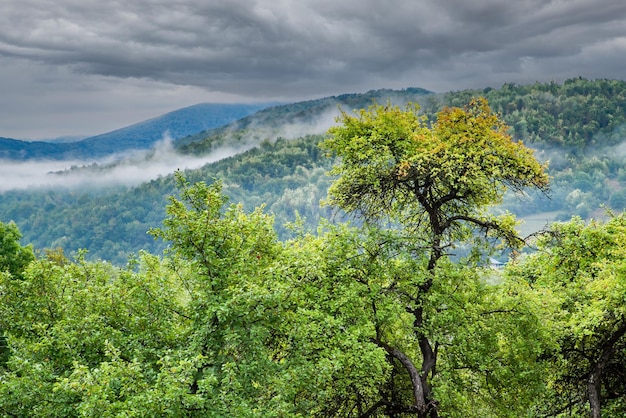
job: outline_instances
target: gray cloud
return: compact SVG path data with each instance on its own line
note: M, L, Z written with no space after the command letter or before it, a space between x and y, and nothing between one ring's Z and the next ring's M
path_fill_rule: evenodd
M256 0L128 0L124 1L64 0L4 0L0 17L0 76L3 94L0 103L0 136L11 136L10 132L26 132L41 137L45 128L61 133L101 133L106 119L115 125L111 129L200 101L293 100L386 87L392 88L417 86L439 91L499 85L504 82L558 81L571 76L594 78L621 78L626 58L626 3L621 0L477 0L469 2L454 0L392 0L384 2L369 0ZM65 121L65 131L59 120L70 121L62 115L75 113L82 114L80 127ZM27 129L12 125L28 122L19 115L29 115L32 125Z

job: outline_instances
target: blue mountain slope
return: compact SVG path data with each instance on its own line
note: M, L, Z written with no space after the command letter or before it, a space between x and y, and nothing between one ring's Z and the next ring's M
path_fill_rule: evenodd
M20 160L35 159L43 159L50 158L49 155L53 155L58 152L59 148L57 144L42 142L31 142L8 138L0 137L0 159Z
M132 149L146 149L152 147L154 143L163 139L166 134L173 139L177 139L209 129L220 127L242 118L268 106L270 104L219 104L203 103L177 110L152 119L141 122L115 131L87 138L74 144L94 154L107 154Z
M74 142L59 143L40 141L24 141L7 138L0 138L0 158L14 160L51 159L55 160L72 159L100 158L106 156L131 150L151 148L155 143L163 139L165 133L174 140L209 129L215 128L228 124L251 114L270 105L269 103L242 104L220 104L204 103L187 107L120 129Z

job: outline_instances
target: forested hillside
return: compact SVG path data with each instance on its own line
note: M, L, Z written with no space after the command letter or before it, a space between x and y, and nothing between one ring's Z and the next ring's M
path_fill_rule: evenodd
M389 100L401 105L417 98L426 117L433 121L435 111L446 105L461 105L476 95L484 96L510 127L510 134L537 149L536 156L542 161L548 161L552 187L549 197L532 194L523 199L513 194L505 195L504 205L495 210L509 210L528 220L522 227L524 233L531 233L555 219L567 220L573 215L599 218L605 216L604 206L620 212L626 205L626 171L620 139L626 122L626 83L622 81L573 79L561 84L506 85L499 89L454 92L438 95L419 89L381 90L268 108L224 128L183 139L180 144L181 152L194 153L208 152L225 145L236 147L245 143L255 148L185 174L193 181L219 179L223 181L225 193L235 202L241 202L248 211L261 204L276 217L276 226L282 239L289 235L283 224L293 221L296 210L306 219L306 225L314 231L320 215L331 216L330 209L320 209L318 203L325 195L331 179L324 174L334 162L316 147L324 134L304 136L307 129L320 128L320 116L329 125L339 105L346 111L369 106L373 100L383 104ZM157 252L162 246L145 234L149 228L159 226L163 218L167 196L175 192L173 177L166 176L136 187L128 188L30 190L4 192L0 201L0 221L14 220L22 231L25 240L39 249L62 247L68 255L81 248L89 249L89 257L107 259L123 265L129 256L141 249ZM295 136L279 138L290 133Z
M78 229L80 217L94 215L99 238L114 243L114 232L134 222L137 234L152 218L162 220L148 232L165 251L139 251L123 266L87 259L84 250L68 257L60 248L37 252L23 242L17 225L0 221L0 416L13 417L159 416L164 417L378 417L455 418L624 417L626 403L626 213L607 215L606 221L585 221L579 217L553 224L528 239L520 235L514 215L501 208L519 201L535 206L552 187L547 165L535 158L537 152L511 137L510 130L484 98L473 98L461 107L445 107L430 121L414 106L375 105L356 113L342 112L328 135L263 141L257 148L196 170L164 177L135 188L78 193L70 191L7 194L7 201L40 221L35 232L45 233L46 223L69 224L60 216L44 221L32 204L46 205L45 214L62 213ZM568 186L564 176L587 163L594 177L619 190L620 161L562 151L566 158L557 189ZM344 212L354 223L339 218L312 231L320 215L331 217ZM511 254L506 266L492 267L490 257ZM578 210L574 203L556 202L554 208ZM315 201L325 196L328 206L322 212ZM308 224L294 215L296 208L309 218ZM566 195L579 197L586 193L577 188ZM276 224L291 221L288 230ZM162 194L173 195L166 204Z
M68 255L80 249L89 249L91 258L100 258L124 265L130 255L142 249L157 253L163 246L147 234L148 229L162 225L168 196L176 193L174 177L168 175L136 187L112 187L95 190L42 189L4 192L0 201L0 212L4 221L14 220L19 226L26 242L33 243L37 249L62 247ZM276 217L276 226L283 235L286 231L283 224L294 220L296 211L307 218L309 227L314 228L322 212L318 202L325 197L330 178L325 175L332 163L317 146L321 136L312 136L290 141L282 139L272 142L266 142L257 148L186 173L190 181L221 179L232 202L243 202L247 211L264 204Z
M574 153L585 153L595 148L616 145L623 142L626 131L626 82L619 80L588 80L580 78L567 80L562 85L554 82L525 85L505 84L500 89L469 90L448 93L443 96L442 103L449 106L461 106L472 97L481 96L487 98L491 106L512 129L515 137L529 143L565 147L566 151Z

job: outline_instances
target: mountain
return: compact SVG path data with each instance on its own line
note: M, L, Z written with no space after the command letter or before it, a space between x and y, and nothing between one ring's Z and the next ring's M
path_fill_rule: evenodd
M237 104L222 104L204 103L187 107L123 128L106 133L71 142L25 141L7 138L0 138L0 158L19 161L38 159L63 160L87 159L100 158L133 150L150 149L166 135L173 139L178 139L205 130L222 126L251 114L272 104L271 103Z
M347 111L364 108L376 102L402 105L408 102L426 103L426 98L435 93L421 88L412 87L400 90L381 89L360 93L352 93L287 104L265 103L243 104L219 104L203 103L180 109L121 129L75 141L25 141L0 137L0 159L21 161L42 159L55 160L82 160L99 159L132 150L150 149L166 135L175 140L175 147L186 153L207 153L223 144L245 149L255 146L264 140L279 137L293 138L313 133L322 133L333 124L340 108Z
M85 149L87 154L104 155L134 149L149 149L166 135L175 140L205 130L219 127L240 119L272 104L269 103L245 104L220 104L204 103L180 109L149 120L107 133L87 138L76 143L81 149Z
M9 138L0 137L0 159L19 160L24 160L38 158L49 158L48 155L54 155L60 147L57 144L40 141L32 142L25 141Z

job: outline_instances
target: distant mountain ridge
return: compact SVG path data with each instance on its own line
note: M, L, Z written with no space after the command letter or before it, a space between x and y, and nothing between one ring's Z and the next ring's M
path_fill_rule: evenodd
M48 159L52 160L101 158L106 156L131 150L149 149L166 135L174 139L185 137L191 134L225 125L249 115L276 103L228 104L201 103L173 111L157 117L106 133L71 142L26 141L9 138L0 138L0 159L19 160Z
M0 159L23 160L37 158L46 158L47 155L55 154L59 148L64 148L64 146L59 147L58 144L40 141L31 142L9 138L0 137Z
M383 89L371 90L365 93L350 93L310 100L268 107L223 126L196 133L180 139L176 142L175 147L182 152L192 154L200 154L210 152L222 146L240 147L244 149L257 145L265 140L280 137L289 139L311 134L321 134L334 124L335 117L339 115L339 108L347 112L368 107L375 103L384 104L388 102L394 105L403 106L410 102L417 102L424 107L427 103L429 97L435 96L434 92L418 87L409 87L401 90Z

